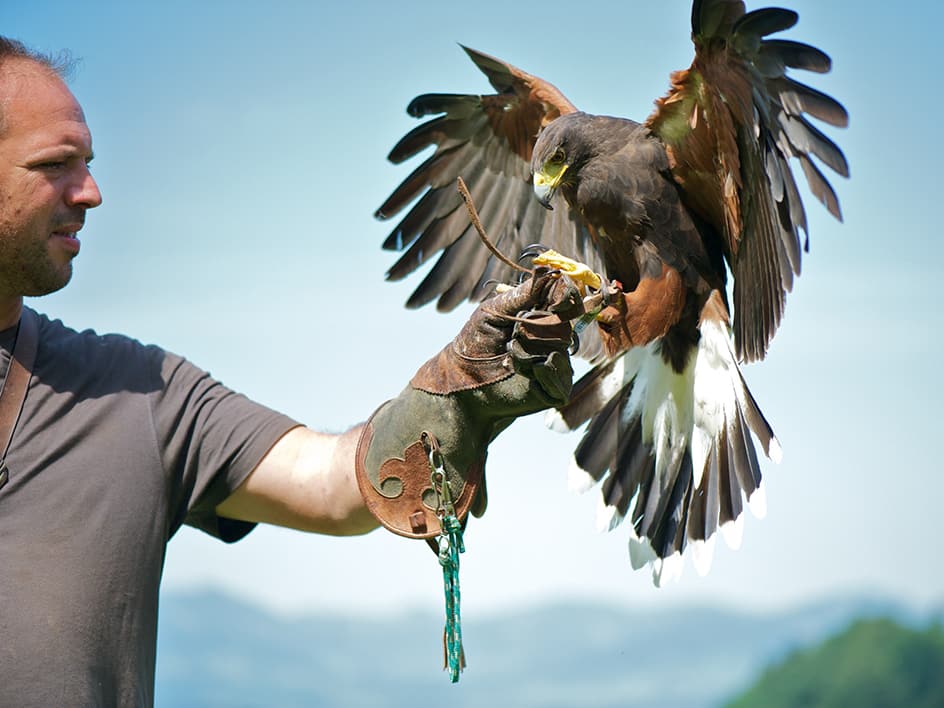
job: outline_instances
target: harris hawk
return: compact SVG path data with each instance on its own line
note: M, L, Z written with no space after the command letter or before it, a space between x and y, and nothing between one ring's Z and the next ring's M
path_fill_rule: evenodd
M745 504L762 516L765 504L755 438L769 459L780 461L780 444L744 382L738 363L763 359L780 322L807 243L807 220L791 165L799 163L812 195L841 221L838 197L816 161L845 178L850 170L842 152L810 119L845 127L849 115L839 102L787 75L791 69L827 73L832 61L822 50L797 41L769 37L796 25L798 13L777 7L747 11L740 0L694 0L690 19L695 55L690 68L672 73L669 90L644 122L581 113L556 87L503 61L463 46L497 93L484 95L430 93L416 97L406 109L415 118L434 116L401 138L388 157L398 165L432 146L435 151L401 183L375 214L387 220L411 206L384 243L385 249L405 251L386 275L400 281L439 253L438 259L406 303L412 309L436 300L440 311L486 296L495 282L509 282L513 270L488 251L472 226L454 183L462 177L497 248L512 255L536 241L585 263L614 283L608 304L582 338L578 351L592 366L576 384L569 402L548 416L550 428L570 432L586 425L571 464L571 485L584 490L600 486L600 527L611 530L628 517L630 561L635 569L651 562L656 584L679 574L684 549L691 544L696 568L707 573L717 531L735 548L739 543Z

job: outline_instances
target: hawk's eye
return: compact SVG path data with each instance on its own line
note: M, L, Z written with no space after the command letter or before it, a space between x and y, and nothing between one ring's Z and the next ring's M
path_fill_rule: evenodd
M554 164L562 164L565 160L565 153L561 148L557 148L551 157L550 162Z

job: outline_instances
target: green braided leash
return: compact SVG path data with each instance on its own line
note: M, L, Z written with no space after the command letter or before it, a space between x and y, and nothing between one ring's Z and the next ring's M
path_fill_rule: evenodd
M432 434L423 431L421 438L428 454L431 471L431 485L437 497L437 512L440 522L440 534L438 538L438 556L443 572L446 617L444 631L444 669L448 669L452 683L457 683L461 672L466 666L461 634L459 569L460 565L459 553L465 553L462 524L456 516L452 494L446 475L438 442Z
M443 569L446 618L444 633L445 668L448 669L452 683L458 682L460 673L465 666L465 659L462 644L460 608L459 566L460 562L459 554L464 552L461 523L453 514L443 518L443 531L439 539L439 561Z

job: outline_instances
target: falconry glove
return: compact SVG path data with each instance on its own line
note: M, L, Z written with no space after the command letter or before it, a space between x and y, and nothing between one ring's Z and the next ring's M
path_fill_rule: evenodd
M356 471L359 488L369 510L387 529L410 538L430 538L439 534L443 490L448 496L460 521L471 511L478 517L484 512L486 498L483 474L488 444L517 417L566 403L571 390L573 373L568 353L572 338L571 320L584 312L579 294L569 278L557 272L539 267L528 280L483 302L451 343L419 369L401 395L383 404L365 424L357 448ZM431 476L432 466L442 463L448 489L435 489Z

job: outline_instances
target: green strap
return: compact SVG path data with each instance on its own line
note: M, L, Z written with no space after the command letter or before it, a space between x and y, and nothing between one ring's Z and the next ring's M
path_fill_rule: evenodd
M428 454L431 473L430 480L437 497L437 515L440 520L439 550L438 557L443 570L446 617L444 632L444 669L448 669L452 683L458 682L459 675L466 665L461 636L459 569L460 563L459 554L465 552L462 525L457 517L442 455L436 437L425 430L421 435L421 440Z
M443 532L439 540L439 561L443 569L446 618L444 633L445 667L449 670L451 683L458 682L460 673L465 666L465 660L461 635L459 568L460 563L459 554L464 552L461 523L453 514L443 518Z

